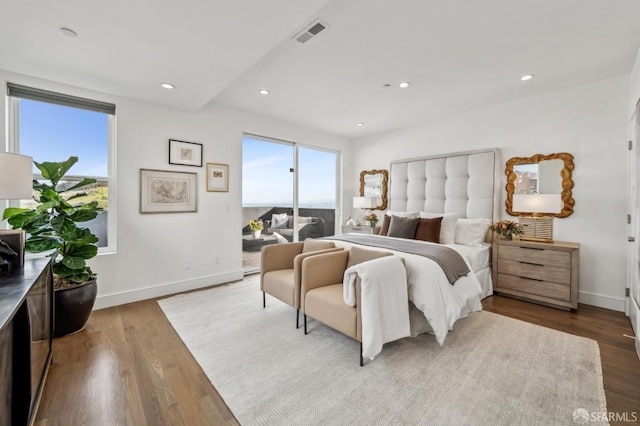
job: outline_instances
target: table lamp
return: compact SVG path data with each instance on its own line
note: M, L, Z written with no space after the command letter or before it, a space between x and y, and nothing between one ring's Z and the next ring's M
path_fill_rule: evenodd
M377 197L353 197L353 208L360 208L360 214L357 220L358 224L362 224L363 220L364 214L365 209L375 209L378 204Z
M33 161L31 157L10 153L0 153L0 200L9 200L32 199L32 194L33 178L32 167ZM13 266L18 266L23 265L25 237L24 231L20 230L0 230L0 239L2 252L6 252L4 257L0 256L0 262L8 269ZM6 258L13 258L13 262L8 262ZM12 250L16 255L10 255Z
M527 212L532 214L532 216L521 216L519 222L523 227L523 233L520 237L521 240L525 240L547 242L553 242L553 216L541 216L542 213L559 213L562 209L561 198L560 194L514 194L513 201L513 212Z

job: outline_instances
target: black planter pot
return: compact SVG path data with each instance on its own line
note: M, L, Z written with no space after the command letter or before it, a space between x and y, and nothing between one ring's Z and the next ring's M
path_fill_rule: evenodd
M97 279L94 278L81 285L62 289L55 290L54 295L54 302L55 306L54 317L54 337L61 337L81 330L85 325L88 319L94 304L97 293Z

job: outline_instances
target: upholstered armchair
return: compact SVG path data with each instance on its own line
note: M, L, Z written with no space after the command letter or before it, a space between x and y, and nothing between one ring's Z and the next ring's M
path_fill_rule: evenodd
M361 249L353 246L350 251L344 251L321 254L307 258L302 261L302 271L300 297L300 308L304 315L304 331L307 335L307 316L312 318L360 342L360 366L363 365L361 294L361 283L360 278L356 278L356 306L348 306L344 300L343 279L345 271L351 266L370 260L392 255L393 253Z
M340 248L336 248L333 242L308 239L303 242L297 242L272 245L263 247L261 253L260 287L263 294L263 308L266 308L266 297L267 293L296 309L296 328L299 328L300 293L302 262L307 257L319 254L344 250Z

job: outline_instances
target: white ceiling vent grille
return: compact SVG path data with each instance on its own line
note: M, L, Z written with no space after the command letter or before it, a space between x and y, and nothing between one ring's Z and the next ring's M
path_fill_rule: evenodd
M301 43L305 43L314 37L322 31L327 28L327 24L319 20L316 20L300 32L293 37L295 40Z

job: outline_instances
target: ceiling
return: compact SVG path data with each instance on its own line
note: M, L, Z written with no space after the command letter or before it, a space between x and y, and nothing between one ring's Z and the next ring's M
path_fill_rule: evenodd
M178 3L167 0L114 0L107 2L80 0L32 0L17 2L3 0L0 21L0 69L117 95L193 111L211 104L226 105L351 138L444 117L448 115L629 73L640 45L640 2L636 0L484 0L268 0L184 0ZM318 17L329 27L303 45L292 38ZM60 27L70 27L80 36L70 38L61 34ZM162 81L175 84L173 91L160 88ZM412 82L406 90L397 87L402 80ZM535 74L531 81L520 81L524 74ZM257 92L264 87L271 92L265 96Z

